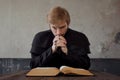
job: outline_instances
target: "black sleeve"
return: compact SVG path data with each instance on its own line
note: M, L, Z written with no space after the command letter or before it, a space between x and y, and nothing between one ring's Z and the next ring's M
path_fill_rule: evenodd
M48 49L43 51L45 52L41 53L41 55L36 55L36 53L31 53L32 57L30 64L31 69L32 68L39 67L58 67L58 69L61 65L62 64L58 63L60 59L60 55L57 53L52 54L52 52L51 47ZM38 54L38 53L37 52L37 54Z
M81 37L78 36L76 41L73 41L73 44L69 44L71 45L67 46L68 48L68 55L62 55L62 56L64 63L65 64L69 66L76 67L80 68L89 69L90 65L90 58L88 56L89 52L90 54L90 50L89 46L90 44L87 37L83 34L82 33Z
M40 41L43 40L42 38L44 37L41 37L41 34L37 34L34 38L33 40L32 47L30 52L31 53L31 57L33 58L31 59L30 66L31 68L40 67L43 66L45 64L45 62L47 62L50 58L56 57L56 55L52 54L52 50L51 50L51 47L48 46L48 47L45 47L45 44L46 44L45 40L44 41ZM46 45L47 46L47 45Z
M32 58L30 63L30 67L33 68L37 67L41 67L43 63L46 59L47 57L51 57L52 56L51 52L51 48L50 48L45 51L41 53L40 52L38 53L31 52L31 56ZM41 50L43 49L38 48Z
M78 68L89 69L90 65L90 57L89 59L88 54L83 54L83 51L80 51L83 49L79 50L75 49L73 51L69 50L68 55L64 55L64 53L62 53L62 58L64 62L65 65Z

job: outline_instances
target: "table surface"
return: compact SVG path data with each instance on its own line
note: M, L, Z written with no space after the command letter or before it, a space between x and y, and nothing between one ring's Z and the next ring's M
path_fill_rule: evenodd
M26 73L29 71L21 71L16 73L11 74L3 75L0 76L0 80L9 80L7 79L12 80L120 80L120 76L115 75L103 72L92 71L93 74L94 72L95 76L63 76L59 75L61 76L49 77L26 77Z

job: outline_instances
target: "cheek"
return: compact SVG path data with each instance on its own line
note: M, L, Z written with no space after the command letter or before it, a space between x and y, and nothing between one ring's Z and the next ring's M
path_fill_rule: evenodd
M65 33L67 30L67 28L65 28L63 32Z
M55 30L51 28L52 33L55 35L56 34L56 30Z

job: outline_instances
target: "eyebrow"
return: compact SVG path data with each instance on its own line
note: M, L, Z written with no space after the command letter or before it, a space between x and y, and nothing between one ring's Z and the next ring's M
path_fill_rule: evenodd
M64 28L66 25L62 25L64 26L57 27L60 29ZM54 28L56 28L56 26L51 26Z
M58 28L64 28L66 25L62 26Z

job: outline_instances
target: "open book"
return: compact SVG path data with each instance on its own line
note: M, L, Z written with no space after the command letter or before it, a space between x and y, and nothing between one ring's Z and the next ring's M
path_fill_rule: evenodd
M59 69L55 67L38 67L31 70L25 75L30 76L55 76L59 74L60 73L71 75L71 74L74 75L85 75L90 76L95 75L88 70L77 68L75 68L67 66L61 66L60 69Z

